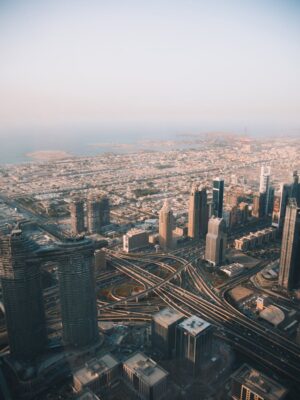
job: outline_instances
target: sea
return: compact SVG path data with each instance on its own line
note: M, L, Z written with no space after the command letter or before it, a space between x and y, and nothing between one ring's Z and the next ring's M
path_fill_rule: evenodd
M137 132L123 132L81 132L65 133L58 134L49 132L35 133L11 134L0 133L0 165L23 163L33 161L29 154L40 151L63 151L73 156L91 156L107 152L113 152L117 153L132 152L142 149L146 150L151 149L150 141L161 140L170 140L176 136L169 134L148 134ZM149 140L149 145L145 144Z

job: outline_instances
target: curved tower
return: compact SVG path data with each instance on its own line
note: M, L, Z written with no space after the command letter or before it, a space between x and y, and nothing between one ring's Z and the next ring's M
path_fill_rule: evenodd
M0 242L0 272L8 337L11 355L17 359L34 360L45 348L47 340L44 308L40 274L40 265L35 253L37 246L34 242L28 239L20 229L14 229L9 233L1 231Z
M94 263L94 250L92 242L80 236L79 238L71 239L59 244L59 259L58 268L61 310L63 333L63 340L66 346L79 347L87 346L95 343L98 339L98 333L97 314L95 284Z

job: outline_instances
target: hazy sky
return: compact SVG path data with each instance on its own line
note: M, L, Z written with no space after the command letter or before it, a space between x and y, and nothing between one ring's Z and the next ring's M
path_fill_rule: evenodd
M252 131L265 129L300 131L300 0L219 0L171 1L141 0L137 1L117 0L98 1L54 0L0 0L0 132L26 131L38 127L40 131L68 127L111 126L128 127L136 125L208 129L242 129L246 126Z

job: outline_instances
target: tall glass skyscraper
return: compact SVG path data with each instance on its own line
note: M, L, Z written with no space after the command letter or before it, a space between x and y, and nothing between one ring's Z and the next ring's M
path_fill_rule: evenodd
M33 361L45 350L47 340L45 316L40 271L40 264L35 252L38 246L25 235L19 227L9 232L1 230L0 241L0 273L9 345L11 354L15 359Z
M224 180L223 180L219 178L215 178L213 181L213 214L215 217L222 218L223 212L223 207L224 187Z
M287 206L284 224L280 261L279 278L278 283L281 288L288 290L299 287L300 283L300 211L295 198L290 198Z

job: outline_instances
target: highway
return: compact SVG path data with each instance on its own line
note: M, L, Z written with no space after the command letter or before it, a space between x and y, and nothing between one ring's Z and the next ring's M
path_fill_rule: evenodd
M171 258L179 263L177 271L186 273L198 294L194 293L190 290L186 290L172 282L177 273L172 273L165 279L160 278L137 265L140 261L140 256L116 254L110 250L109 254L115 268L138 282L143 283L149 287L144 295L153 292L157 294L165 303L187 315L197 314L217 326L217 335L230 342L236 348L251 357L265 364L300 383L300 348L293 342L273 331L267 329L255 321L247 317L228 303L225 298L214 291L205 281L198 268L193 264L200 256L188 261L175 255L169 254L165 256L159 254L151 256L146 254L147 260L158 258ZM113 307L114 303L108 306Z

